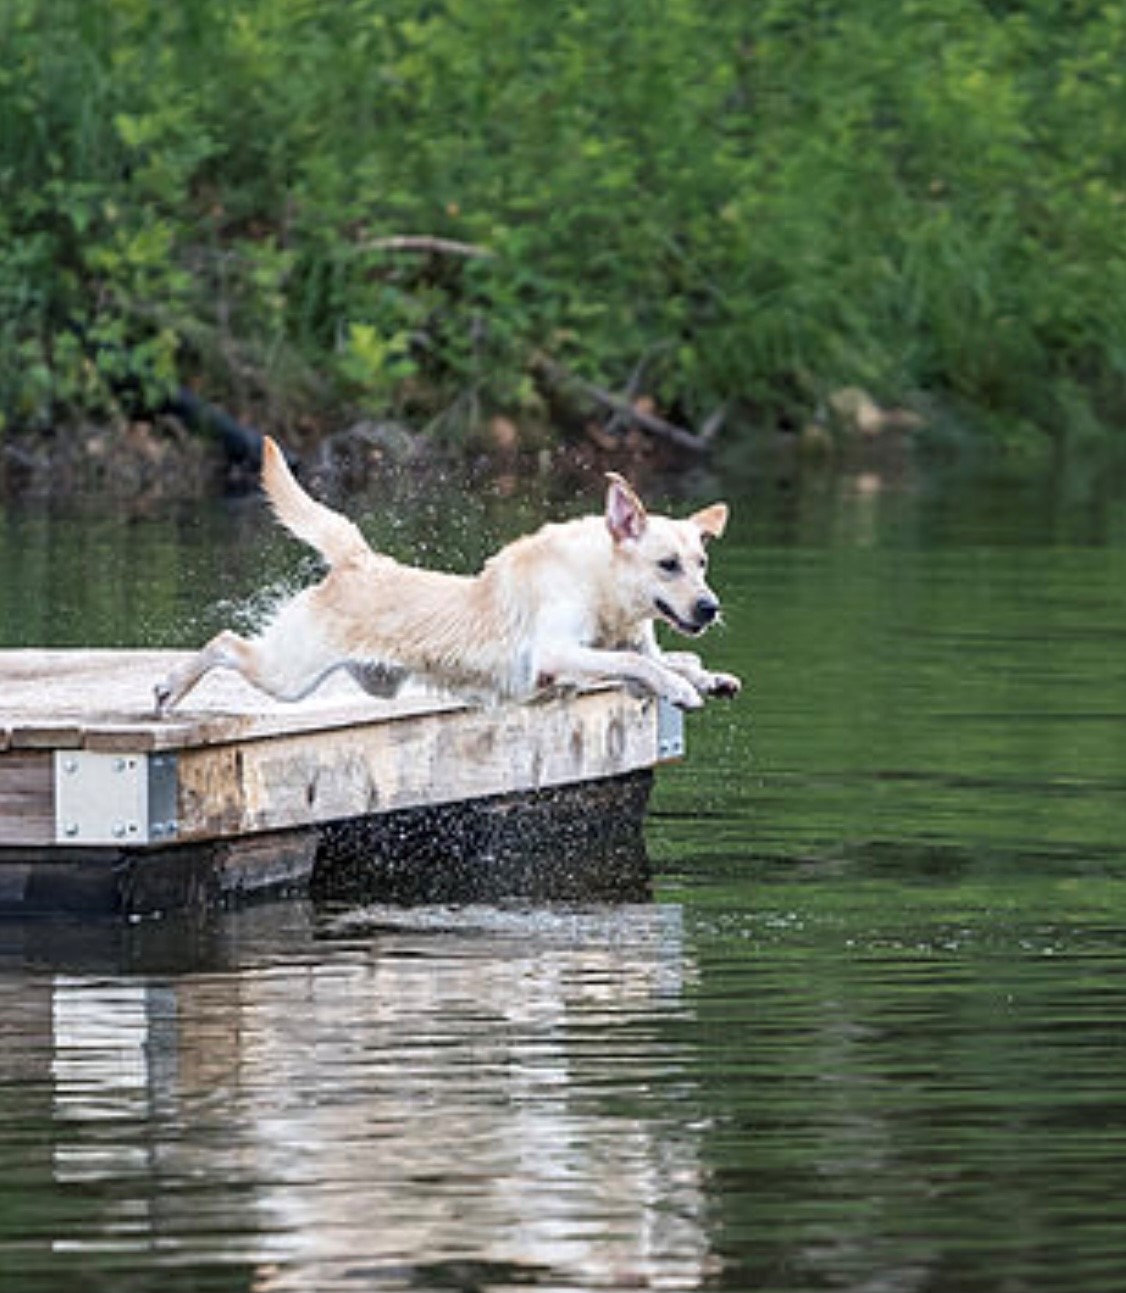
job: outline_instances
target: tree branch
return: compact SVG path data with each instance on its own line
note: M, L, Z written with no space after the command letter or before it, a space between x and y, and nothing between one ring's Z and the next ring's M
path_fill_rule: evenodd
M590 399L611 411L614 415L652 436L693 454L705 454L709 448L709 441L685 428L669 422L659 416L638 410L628 401L571 373L551 359L540 357L535 364L550 383L559 387L571 387L580 391Z
M431 235L398 235L369 240L359 244L356 249L362 251L383 251L416 254L435 254L457 256L468 258L492 258L497 254L487 247Z

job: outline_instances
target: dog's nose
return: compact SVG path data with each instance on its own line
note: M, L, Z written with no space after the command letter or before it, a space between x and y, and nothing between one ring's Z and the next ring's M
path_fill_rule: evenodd
M696 622L703 625L710 624L718 615L720 611L720 604L714 597L701 597L695 605L694 612Z

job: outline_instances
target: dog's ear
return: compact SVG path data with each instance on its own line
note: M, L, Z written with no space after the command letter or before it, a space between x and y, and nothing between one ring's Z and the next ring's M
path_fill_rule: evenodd
M616 544L628 539L635 540L640 538L646 527L648 518L644 505L627 482L617 473L607 472L607 479L609 483L606 502L606 524Z
M729 510L725 503L718 502L693 514L690 519L698 528L705 543L721 537L727 525Z

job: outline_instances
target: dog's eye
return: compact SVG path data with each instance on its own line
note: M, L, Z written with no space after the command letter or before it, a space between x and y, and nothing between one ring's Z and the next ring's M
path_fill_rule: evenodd
M673 575L680 573L682 568L679 557L673 556L661 560L657 563L660 570L668 574Z

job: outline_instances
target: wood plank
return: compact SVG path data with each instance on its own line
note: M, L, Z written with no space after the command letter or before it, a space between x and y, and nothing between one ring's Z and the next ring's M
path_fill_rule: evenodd
M79 723L63 719L54 722L45 719L39 722L17 723L10 730L10 748L18 750L36 750L77 749L82 747L86 729Z
M178 758L180 840L193 840L273 830L605 778L648 767L657 761L657 702L637 699L615 689L587 693L541 705L505 706L492 711L460 708L335 730L331 734L303 732L261 740L186 750Z
M287 832L186 845L150 851L125 851L118 867L119 886L118 907L123 914L142 914L186 908L205 910L268 895L308 893L320 839L317 829L304 828Z
M168 662L167 653L108 650L30 650L0 651L0 725L9 733L9 743L16 748L76 748L83 745L88 728L100 726L124 726L130 729L130 748L147 749L145 734L153 725L150 676L155 678Z
M53 760L48 752L19 752L9 750L0 756L0 846L39 846L53 843L54 835Z
M328 680L314 695L296 704L273 701L229 671L215 671L191 694L191 707L162 720L154 717L152 695L155 684L191 653L181 651L28 649L0 652L0 728L9 744L25 748L86 748L114 752L132 751L140 753L218 744L234 740L294 732L332 729L401 715L461 708L460 703L418 688L390 701L370 697L343 673Z
M192 708L160 720L152 715L152 686L189 653L178 651L111 650L30 650L0 651L0 731L12 748L85 748L110 752L175 750L306 732L327 732L355 725L429 714L452 713L466 708L461 702L417 687L390 701L369 697L343 673L328 680L314 695L296 704L273 701L229 671L215 671L191 694Z
M323 825L310 891L317 898L357 903L456 904L512 900L588 902L644 901L651 896L651 875L643 831L644 815L654 774L648 769L612 779L550 788L537 792L392 813Z

